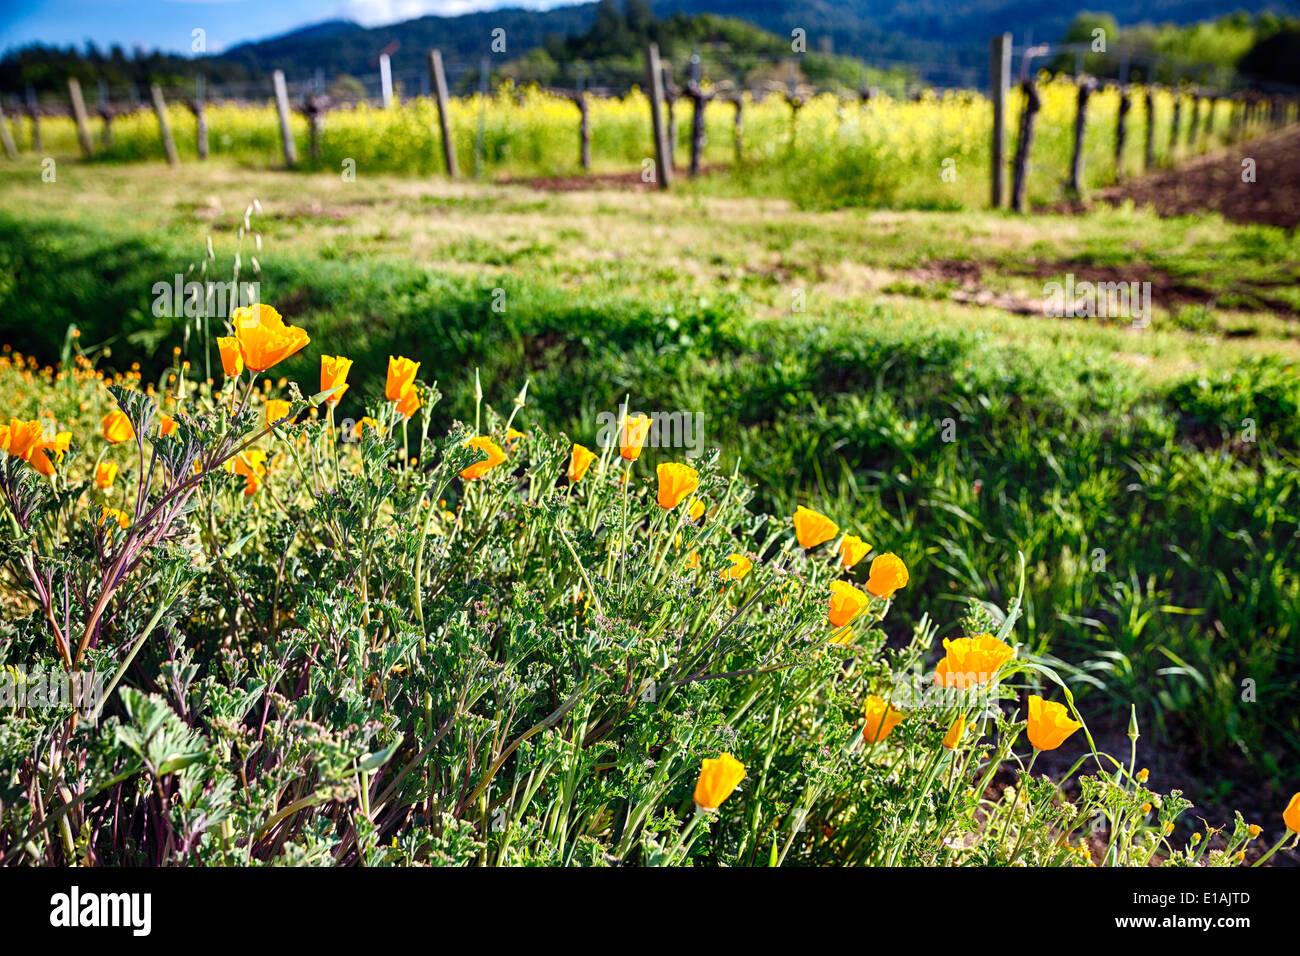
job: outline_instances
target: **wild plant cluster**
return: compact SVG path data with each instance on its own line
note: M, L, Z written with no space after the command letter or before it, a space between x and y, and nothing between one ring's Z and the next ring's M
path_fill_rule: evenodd
M942 602L908 634L888 628L890 603L911 577L898 553L925 553L805 506L788 515L755 514L742 469L722 470L717 452L648 467L647 419L623 407L615 435L556 435L529 421L527 384L506 410L485 404L476 378L473 424L440 417L438 384L421 381L416 358L392 357L384 383L355 383L347 357L321 355L319 388L274 379L274 366L313 343L266 304L237 310L218 348L224 375L198 382L178 351L173 371L155 386L130 373L108 379L82 354L46 371L11 353L0 364L1 393L11 405L37 397L45 414L0 425L4 623L0 623L0 859L7 864L166 865L1234 865L1261 830L1240 817L1175 840L1187 799L1153 790L1137 758L1137 725L1123 760L1098 751L1063 679L1017 642L1020 599L1001 609L970 596L963 615ZM336 401L357 385L374 397L361 420L338 419ZM1054 780L1033 769L1040 753L1064 748L1078 759ZM1300 794L1287 809L1285 843L1300 829Z

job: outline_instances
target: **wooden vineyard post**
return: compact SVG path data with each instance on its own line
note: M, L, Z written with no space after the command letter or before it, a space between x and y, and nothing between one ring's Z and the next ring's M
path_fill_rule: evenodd
M1124 177L1124 151L1126 143L1128 114L1131 108L1132 102L1130 92L1126 86L1122 86L1120 90L1116 136L1115 164L1117 181L1122 181Z
M297 163L297 153L290 122L290 113L286 81L283 71L277 69L273 74L273 82L281 133L283 151L287 167L293 168Z
M687 94L693 103L690 163L690 178L696 178L700 174L702 155L706 139L705 110L714 93L705 92L700 82L699 69L699 59L697 55L692 58L692 71L687 88Z
M162 89L159 84L155 83L151 85L151 95L155 112L159 123L160 133L168 163L173 166L179 164L179 159L166 114L166 105Z
M3 111L3 107L0 105L0 139L6 154L9 159L18 159L18 152L9 125L8 121Z
M1014 164L1014 174L1012 200L1012 208L1020 214L1025 211L1027 183L1036 117L1041 105L1041 99L1037 90L1035 81L1031 78L1026 78L1022 84L1026 100L1021 118L1017 148Z
M33 152L39 154L43 152L43 140L41 132L40 120L41 108L30 99L27 110L31 126L31 143Z
M1083 171L1087 108L1090 96L1096 84L1091 78L1084 77L1078 83L1074 144L1069 188L1076 199L1083 195Z
M586 91L582 87L582 82L580 77L578 89L569 97L580 112L580 166L585 171L591 171L591 149L589 103Z
M331 101L329 96L318 94L313 94L306 97L301 106L301 111L307 119L309 126L309 155L313 163L319 162L322 152L323 135L326 115Z
M1146 121L1144 155L1144 171L1148 171L1155 167L1155 99L1153 91L1149 86L1145 93Z
M993 108L991 169L991 206L998 209L1006 202L1007 181L1006 152L1007 139L1006 132L1007 106L1010 85L1012 38L1010 32L992 37L990 59L990 96Z
M743 90L737 90L733 101L734 109L734 115L733 128L735 161L736 167L740 166L743 160L743 138L744 124L743 117L744 95Z
M68 77L68 83L69 95L71 103L79 141L83 154L88 158L92 155L93 149L89 132L87 114L79 81L74 77Z
M670 189L672 176L671 155L668 151L663 122L664 85L658 45L650 43L646 50L647 88L650 101L652 136L654 142L656 169L656 181L660 189Z
M98 101L97 110L103 122L101 141L102 148L107 149L113 145L112 123L114 114L114 109L109 101L107 84L100 79L98 91Z
M209 133L206 112L205 93L205 78L201 75L196 78L195 96L188 104L196 120L196 146L198 158L203 161L209 154Z
M436 98L446 171L450 178L455 179L459 174L450 124L448 92L443 63L440 51L435 49L428 54L428 66Z
M1182 95L1175 89L1171 128L1169 140L1169 165L1176 164L1179 132L1182 108Z
M380 55L379 62L381 85L381 98L382 104L385 109L391 108L393 104L393 91L390 54L385 53Z

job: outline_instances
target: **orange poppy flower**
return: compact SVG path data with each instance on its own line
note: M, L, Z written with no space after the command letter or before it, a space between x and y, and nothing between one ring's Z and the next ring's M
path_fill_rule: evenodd
M309 344L310 338L304 329L285 324L281 315L272 306L259 303L237 308L231 316L244 365L250 370L261 372L288 358Z
M909 575L905 563L894 553L885 553L875 558L871 565L866 589L875 596L882 599L892 598L894 594L908 583Z
M585 475L590 466L598 456L583 445L574 443L572 447L570 460L567 471L567 475L570 482L580 481Z
M793 518L796 535L799 544L806 549L811 549L833 538L839 531L838 525L825 516L804 506L799 506Z
M474 480L480 478L493 468L505 461L506 457L502 449L487 437L479 436L470 439L463 444L473 447L486 454L487 458L469 466L460 472L460 476L466 480Z

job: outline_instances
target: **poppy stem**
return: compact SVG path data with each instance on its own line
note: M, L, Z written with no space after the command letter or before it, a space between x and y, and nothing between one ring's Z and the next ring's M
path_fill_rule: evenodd
M1040 751L1035 747L1027 768L1022 773L1010 805L1006 811L1001 834L996 842L1000 847L1005 840L1010 826L1011 819L1026 781L1031 773Z
M1268 853L1252 864L1252 868L1261 866L1269 860L1283 845L1289 839L1296 838L1300 838L1300 834L1287 830Z

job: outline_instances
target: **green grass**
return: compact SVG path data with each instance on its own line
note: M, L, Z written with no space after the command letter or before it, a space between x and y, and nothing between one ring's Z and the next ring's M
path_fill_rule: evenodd
M1027 265L1036 262L1085 278L1091 268L1121 269L1140 281L1156 271L1200 285L1208 297L1261 290L1296 270L1297 240L1278 230L1232 226L1217 220L1158 220L1137 210L1026 220L994 214L806 212L779 201L609 192L559 195L397 180L255 175L218 166L208 172L62 167L58 186L7 182L0 231L0 338L51 361L72 322L88 346L108 343L113 367L138 359L157 376L183 338L172 322L149 314L149 289L199 259L209 232L226 273L245 202L261 198L263 296L311 332L314 345L283 373L311 384L320 352L355 357L354 386L339 414L354 415L378 392L389 353L420 358L423 378L443 382L451 414L472 417L465 370L480 367L490 402L503 409L528 377L530 427L562 428L577 441L594 440L597 416L631 393L634 408L704 412L707 441L760 485L760 506L786 512L803 502L854 522L851 529L904 555L915 574L888 625L903 636L924 613L953 635L966 592L1003 605L1016 584L1017 550L1027 556L1026 633L1033 649L1059 659L1086 699L1138 704L1144 729L1200 747L1208 762L1241 753L1269 778L1297 754L1300 586L1292 572L1300 539L1300 403L1294 318L1245 299L1234 308L1161 305L1151 329L1018 315L956 301L937 264L976 260L984 270L981 287L1041 303L1043 278ZM795 290L805 290L807 311L790 311ZM496 288L505 289L506 312L490 309ZM186 351L202 367L194 337Z

